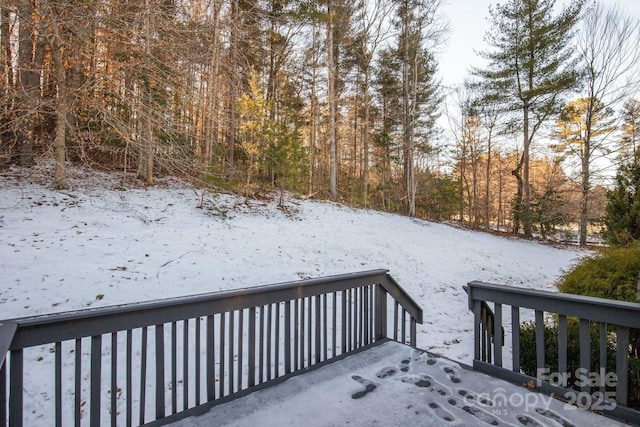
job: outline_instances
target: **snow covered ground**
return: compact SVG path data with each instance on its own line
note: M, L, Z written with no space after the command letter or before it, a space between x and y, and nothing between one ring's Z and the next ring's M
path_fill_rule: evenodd
M576 407L553 398L472 370L467 370L450 360L414 350L407 346L394 342L388 342L381 345L276 385L225 404L218 405L203 415L190 417L175 423L175 427L203 427L232 425L236 427L267 427L300 426L303 419L305 427L342 426L346 425L395 427L418 426L447 426L466 427L479 425L510 426L620 426L624 424Z
M306 201L287 196L284 208L277 208L277 197L253 200L205 191L174 180L161 180L151 189L122 184L122 176L75 168L70 170L71 191L56 192L47 188L52 167L43 166L26 174L15 168L0 174L0 268L3 274L0 289L0 318L10 318L224 290L378 268L386 268L425 311L425 323L418 326L418 346L468 364L472 360L472 322L463 285L476 279L500 284L554 290L553 280L583 254L577 251L455 228L446 225L368 210L359 210L328 202Z
M122 183L122 174L106 174L75 167L69 171L72 190L57 192L46 187L51 181L51 165L44 165L28 171L12 169L0 173L0 319L4 319L210 292L373 269L385 268L423 308L425 323L418 326L417 346L469 365L473 351L473 322L463 285L476 279L500 284L554 290L553 281L585 252L459 229L455 227L368 210L353 209L336 203L303 200L287 195L284 207L279 207L276 195L253 199L206 191L176 180L163 179L150 189L134 182ZM28 425L47 425L51 414L30 397L41 393L35 388L46 385L45 374L51 375L52 350L45 345L24 357L39 361L25 375L25 411ZM50 406L52 384L41 396ZM504 318L508 349L509 319ZM108 396L104 396L103 410L108 409ZM64 391L72 401L73 388ZM344 385L352 386L349 376Z

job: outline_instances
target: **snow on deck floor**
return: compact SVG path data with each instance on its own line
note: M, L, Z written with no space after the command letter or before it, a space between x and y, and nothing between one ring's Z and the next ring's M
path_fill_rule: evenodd
M564 403L553 398L472 370L448 359L425 352L421 352L396 342L387 342L383 344L307 373L289 379L282 383L215 407L205 414L188 418L172 425L176 427L186 427L230 425L237 426L271 426L302 425L306 427L351 425L356 426L470 426L486 424L500 426L594 426L598 425L617 426L626 425Z

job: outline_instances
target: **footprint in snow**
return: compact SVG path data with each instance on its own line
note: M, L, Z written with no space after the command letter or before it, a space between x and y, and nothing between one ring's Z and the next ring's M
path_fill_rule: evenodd
M562 425L564 427L575 427L573 424L568 421L557 414L549 410L541 408L536 408L535 411L539 414L546 417L551 419Z
M432 383L426 376L422 375L419 377L415 376L411 375L413 376L408 376L402 377L401 381L405 383L413 384L417 386L417 387L424 388L429 387L433 384Z
M444 368L443 366L443 371L447 374L451 382L456 383L456 384L461 382L461 380L457 373L455 369L449 366L445 366Z
M542 424L534 419L527 415L521 414L516 417L519 423L525 426L538 427L544 427L543 424Z
M389 366L390 367L385 367L376 373L377 378L386 378L395 375L398 371L397 367L393 367Z
M369 380L361 377L357 375L352 375L352 379L364 386L364 389L351 394L352 399L359 399L365 396L376 389L376 384Z
M454 416L449 412L440 406L438 403L434 402L430 402L428 405L431 410L435 415L444 420L450 422L452 422L456 420Z

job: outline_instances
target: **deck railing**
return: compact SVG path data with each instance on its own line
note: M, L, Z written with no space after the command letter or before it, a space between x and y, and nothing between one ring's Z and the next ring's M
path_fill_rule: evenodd
M173 299L0 321L0 425L20 426L24 425L89 426L112 425L163 425L181 418L203 412L215 405L276 382L329 360L342 357L387 338L416 345L416 323L422 323L422 310L384 269Z
M474 314L474 356L473 367L488 374L550 393L571 403L640 425L640 412L628 407L629 385L628 381L629 363L629 330L640 328L640 304L560 293L517 288L473 281L466 288L470 308ZM568 372L568 349L571 344L568 332L568 322L578 322L579 352L579 372ZM520 341L523 325L520 320L528 313L535 331L535 349L523 348ZM557 324L557 359L552 361L545 359L546 334L554 332L556 328L549 328L551 323ZM525 373L521 366L521 351L534 352L536 374ZM511 329L510 346L505 346L505 337L503 331L505 325ZM615 350L615 372L608 372L612 362L607 360ZM579 390L568 387L570 378L578 379ZM503 367L504 356L511 356L511 367ZM550 372L549 365L558 366L558 372ZM597 336L597 344L592 342L592 336ZM493 303L492 311L488 303ZM598 368L594 373L594 363Z

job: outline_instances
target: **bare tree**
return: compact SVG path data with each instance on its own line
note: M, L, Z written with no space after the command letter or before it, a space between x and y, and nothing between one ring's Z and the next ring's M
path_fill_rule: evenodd
M638 47L640 40L640 20L624 14L616 7L605 7L598 1L586 14L577 41L578 52L585 71L584 79L586 95L581 101L586 102L583 108L584 131L581 138L582 165L581 170L581 186L582 196L580 220L579 242L581 246L586 245L587 236L589 199L592 184L591 153L602 148L604 143L602 140L595 142L594 138L602 135L602 129L595 129L596 124L604 113L616 106L637 90L640 82L640 70L637 65L640 60L640 51Z

